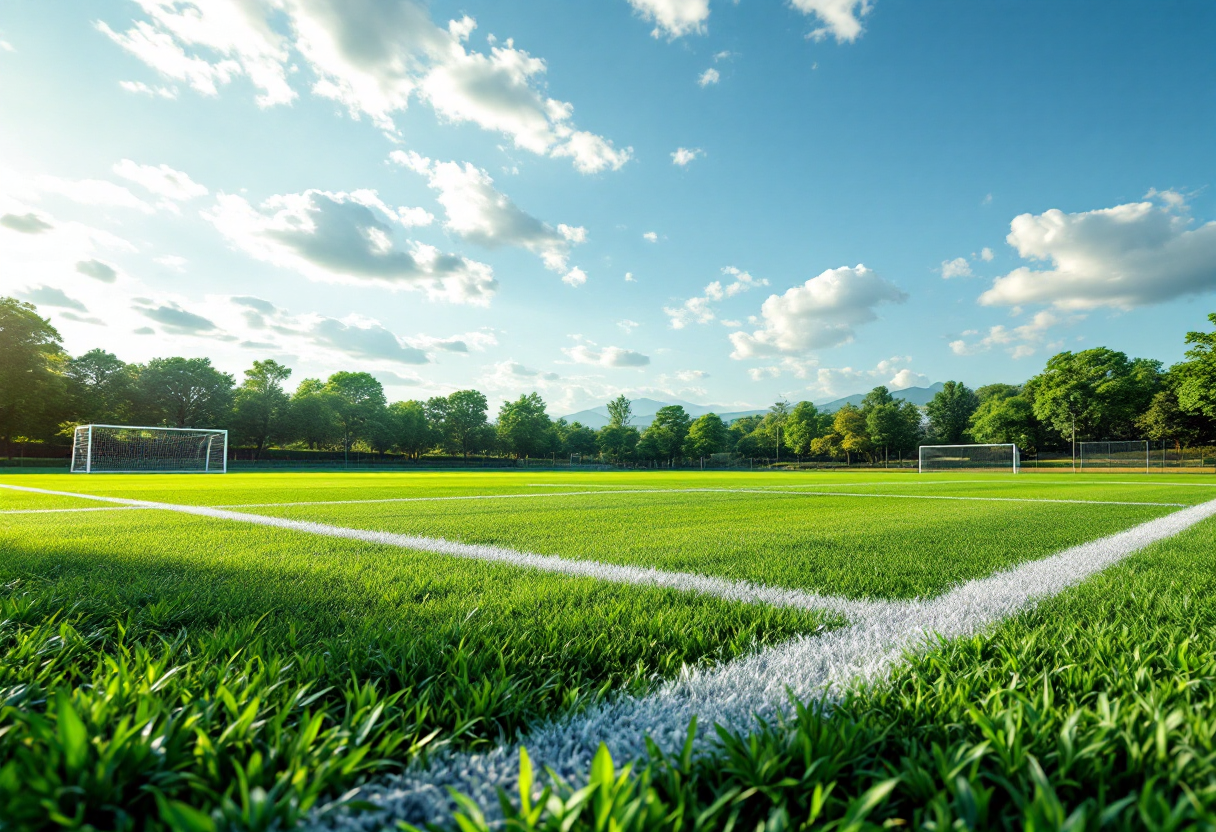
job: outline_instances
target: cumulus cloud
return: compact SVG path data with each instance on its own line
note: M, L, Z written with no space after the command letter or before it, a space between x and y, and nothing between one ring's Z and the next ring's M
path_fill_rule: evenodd
M346 322L330 318L320 318L307 331L317 342L354 357L378 359L394 363L416 365L430 363L425 350L405 345L391 332L378 322L370 320L354 320Z
M114 283L117 278L117 271L107 263L94 259L78 261L75 267L76 271L87 276L95 279L104 283Z
M670 39L691 34L703 34L706 30L706 21L710 15L709 0L629 0L631 6L646 20L655 24L651 36L658 38L665 35Z
M33 303L58 308L75 310L79 312L88 312L87 308L84 303L69 296L60 289L47 286L39 286L23 293L24 297Z
M393 227L385 219L399 222L399 218L370 191L348 193L308 190L303 193L273 196L256 208L240 196L220 194L213 209L203 214L232 244L259 260L296 271L315 281L347 283L370 283L424 292L431 299L487 306L498 286L489 266L412 240L400 247L395 241Z
M157 303L143 299L135 299L137 312L161 325L165 331L171 334L188 335L214 334L220 331L218 326L207 318L189 311L173 301Z
M924 386L930 382L928 377L911 369L908 365L912 360L910 356L896 356L879 361L872 369L847 367L835 368L818 368L802 377L810 377L813 381L809 389L825 397L836 397L881 384L893 391L903 390L909 387Z
M627 336L632 334L633 330L640 326L640 323L629 319L624 319L617 322L617 326L623 330Z
M654 243L658 241L658 236L656 232L652 231L649 231L642 234L643 238L644 239L649 242Z
M208 189L202 185L195 182L185 173L163 164L156 166L138 164L128 159L124 159L113 166L114 173L123 178L138 184L151 193L162 198L160 205L174 211L178 210L177 203L208 195Z
M39 234L51 230L54 226L35 213L30 212L22 214L7 213L0 216L0 225L14 231L25 234Z
M1166 200L1163 206L1146 201L1081 213L1066 213L1055 208L1039 215L1023 214L1013 219L1007 240L1024 259L1050 263L1050 268L1021 267L995 280L991 288L980 296L981 305L1051 304L1060 309L1087 309L1099 307L1131 308L1216 290L1216 221L1195 227L1193 220L1177 211L1177 203Z
M710 67L705 70L698 78L697 82L700 87L704 88L710 85L715 85L719 83L720 79L720 73L717 69Z
M990 351L995 348L1001 348L1015 359L1033 355L1044 345L1049 347L1062 345L1059 341L1054 342L1048 341L1048 333L1053 327L1073 324L1084 319L1084 315L1060 315L1048 310L1042 310L1033 316L1029 323L1012 327L1001 325L992 326L982 338L968 341L967 336L977 335L976 330L963 333L964 337L950 342L949 347L955 355L968 356Z
M636 278L634 276L631 272L626 272L624 278L625 282L636 282Z
M521 380L528 379L546 381L556 381L560 379L559 373L547 372L528 367L514 360L506 360L492 365L490 375L513 380Z
M680 146L675 152L671 153L673 164L683 167L699 157L704 155L704 151L699 148L689 149Z
M171 100L177 98L177 89L163 86L153 87L143 82L131 81L119 81L119 87L126 91L135 94L155 96Z
M420 0L353 4L338 0L296 0L280 3L257 3L238 0L140 0L146 17L120 33L102 22L96 25L112 40L164 76L187 84L205 95L216 95L220 87L243 74L259 89L258 103L263 106L288 103L297 95L287 82L296 54L304 58L316 79L312 93L338 102L357 118L365 116L383 130L396 134L394 119L415 98L428 102L442 121L472 124L509 137L515 146L542 155L571 158L576 169L585 173L621 168L632 156L632 148L616 148L611 141L574 125L572 104L544 95L546 63L507 40L501 43L491 36L488 54L466 47L476 23L470 16L438 27ZM271 25L281 15L287 25Z
M981 250L980 255L981 259L986 262L991 262L994 258L994 253L992 249L988 247L985 247Z
M775 354L800 354L810 350L833 346L852 341L855 326L877 320L876 307L888 303L904 303L908 296L896 286L860 264L854 268L844 267L828 270L781 295L771 295L761 307L762 327L752 332L738 331L729 335L733 346L732 358L743 359Z
M872 10L872 0L791 0L791 5L800 12L815 17L821 25L807 36L816 41L821 41L831 36L839 43L853 43L863 32L862 19Z
M570 348L563 348L563 352L576 363L594 365L613 368L639 368L650 364L650 357L632 350L612 346L601 348L586 344L580 344Z
M82 205L131 208L151 214L154 210L150 204L136 196L126 187L104 180L91 179L71 180L49 175L41 175L34 180L34 187L39 191L58 194Z
M735 296L756 287L769 286L767 279L756 279L749 273L732 266L722 268L722 273L730 278L724 286L722 281L714 281L706 285L702 295L688 299L680 307L664 307L663 312L669 316L671 329L683 329L691 323L706 324L715 320L716 315L710 303Z
M569 258L572 246L587 241L586 228L561 224L553 227L522 210L510 198L493 187L493 180L486 171L467 163L436 162L412 152L395 151L389 155L391 160L427 177L429 187L434 190L446 214L445 229L464 240L490 248L509 246L524 248L540 257L546 268L563 275L564 282L575 287L586 282L586 275L580 268L569 268Z
M943 278L948 279L956 277L968 277L972 276L972 272L971 267L967 259L962 257L958 257L951 260L942 262L940 270Z
M186 258L176 255L166 255L153 259L156 263L178 272L184 271L187 263Z

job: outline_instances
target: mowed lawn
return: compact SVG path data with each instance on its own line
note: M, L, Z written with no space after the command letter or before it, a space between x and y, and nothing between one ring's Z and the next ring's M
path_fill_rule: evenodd
M290 822L359 781L447 747L475 748L516 735L533 720L572 712L616 692L642 693L687 665L709 665L845 622L821 613L733 603L683 592L613 584L387 546L158 510L48 511L106 506L93 500L0 489L0 816L31 827L88 822L100 828L143 828L145 817L181 827L200 809L217 821L249 829ZM1216 495L1200 483L1000 476L755 474L562 474L521 472L505 474L231 474L223 477L0 475L0 484L172 503L218 506L343 526L499 545L542 554L681 570L856 597L915 597L1178 510L1176 506L1045 502L1055 500L1193 504ZM925 500L923 496L985 496L1000 500Z

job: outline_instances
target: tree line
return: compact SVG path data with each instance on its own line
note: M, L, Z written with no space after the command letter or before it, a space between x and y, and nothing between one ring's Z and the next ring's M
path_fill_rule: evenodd
M698 459L720 454L771 458L825 458L872 463L915 452L921 444L1015 443L1026 453L1065 447L1076 440L1152 439L1186 446L1216 438L1216 332L1188 332L1186 359L1172 367L1105 348L1060 353L1049 359L1044 369L1022 385L992 384L973 390L958 381L948 381L923 410L877 386L860 402L827 414L808 401L775 403L767 413L726 422L712 412L694 419L679 405L663 407L648 426L635 426L630 401L623 395L608 404L609 424L600 430L550 417L541 396L534 392L504 403L492 420L485 395L475 389L419 400L388 402L381 383L368 372L336 372L326 379L308 378L287 393L292 370L272 359L254 361L239 382L204 358L167 357L133 365L100 348L72 357L63 350L60 334L30 303L0 297L0 431L11 458L13 440L65 444L76 424L101 423L227 428L234 446L248 449L255 460L272 448L392 453L415 459L430 454L597 458L616 463Z

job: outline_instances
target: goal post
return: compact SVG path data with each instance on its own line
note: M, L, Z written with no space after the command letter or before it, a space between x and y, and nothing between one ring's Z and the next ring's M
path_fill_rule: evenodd
M920 473L938 470L969 470L1008 471L1015 474L1019 473L1021 468L1019 449L1014 443L1002 444L926 445L920 447L919 468Z
M1106 469L1123 470L1143 468L1146 473L1150 471L1150 444L1148 440L1125 440L1123 441L1088 441L1078 442L1079 467L1084 470L1099 471Z
M75 428L70 471L74 473L227 473L228 430L216 429L90 424Z

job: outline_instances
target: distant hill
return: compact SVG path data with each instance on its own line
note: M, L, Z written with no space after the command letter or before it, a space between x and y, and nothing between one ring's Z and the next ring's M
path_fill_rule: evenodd
M634 426L644 430L652 421L660 408L670 405L680 405L694 418L711 412L716 413L727 423L743 417L765 414L768 407L738 410L738 406L700 405L680 400L660 401L647 398L632 400ZM564 416L568 423L578 422L587 427L598 430L608 425L609 419L607 407L603 405ZM891 392L896 398L903 399L919 406L926 405L943 386L941 382L925 387L913 387ZM816 404L821 412L834 412L848 403L859 405L864 398L863 392L822 404Z

